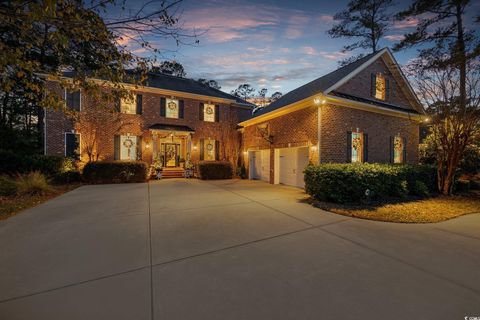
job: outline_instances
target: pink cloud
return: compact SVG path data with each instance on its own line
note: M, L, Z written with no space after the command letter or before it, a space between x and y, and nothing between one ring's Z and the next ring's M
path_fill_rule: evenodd
M404 39L405 38L404 35L396 34L398 35L390 35L384 36L384 38L390 41L400 41Z
M344 58L348 56L350 54L339 51L333 52L328 52L323 51L319 52L319 55L327 59L336 61L342 58Z
M301 37L303 34L303 32L310 21L310 17L309 17L305 15L298 14L292 16L288 19L288 23L287 26L285 33L285 37L288 39L295 39Z
M313 47L309 46L304 46L306 47L302 47L302 52L308 55L317 55L317 53L315 49Z
M392 28L395 29L404 29L413 28L417 26L419 22L419 19L415 18L408 18L410 19L406 19L399 21L395 21L393 24Z
M322 15L318 18L321 22L330 24L333 23L334 19L335 18L331 15Z

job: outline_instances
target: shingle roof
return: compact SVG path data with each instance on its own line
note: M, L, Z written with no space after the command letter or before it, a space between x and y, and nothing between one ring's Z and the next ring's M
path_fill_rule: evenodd
M355 61L338 69L312 81L300 87L289 92L276 101L266 107L259 110L252 117L256 117L307 98L324 91L336 83L355 70L379 52L377 51Z
M151 87L159 88L163 89L196 94L227 99L235 100L238 103L243 104L249 106L253 108L254 105L240 98L216 89L212 88L197 81L193 79L185 78L178 77L170 75L158 73L148 73L148 77L147 81L145 85Z
M419 112L415 110L401 107L383 102L375 100L368 99L348 94L342 93L335 91L331 91L330 94L338 97L347 99L378 106L394 110L406 112L414 114L419 114Z
M149 72L147 75L147 79L144 85L150 87L175 91L188 93L220 98L233 100L237 103L252 108L256 106L240 98L216 89L212 88L193 79L178 77L166 74ZM66 77L74 77L74 72L69 71L62 74Z

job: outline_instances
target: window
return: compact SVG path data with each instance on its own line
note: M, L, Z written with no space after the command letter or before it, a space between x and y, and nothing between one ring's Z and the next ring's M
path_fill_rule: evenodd
M361 162L363 161L363 134L359 132L352 132L351 137L351 161L352 163Z
M130 114L136 114L136 96L133 96L133 99L129 99L128 97L124 98L121 99L120 106L120 111L121 113Z
M179 101L175 99L166 99L166 117L169 118L179 118Z
M79 157L80 153L80 134L79 134L67 132L65 134L65 156L77 159Z
M386 80L382 73L377 73L375 79L375 98L382 100L385 100L386 96Z
M395 136L394 138L393 136L393 163L404 163L405 149L405 145L404 140L403 138L399 136Z
M66 90L65 92L65 96L66 104L67 108L78 111L82 110L81 109L81 95L80 90L74 91L70 91Z
M199 110L199 117L200 121L213 122L219 122L219 117L220 113L219 109L219 105L215 105L208 103L200 103Z
M210 161L214 161L219 159L219 141L218 141L211 139L201 139L200 146L201 147L200 154L200 160Z
M139 156L140 138L136 136L130 135L120 135L115 137L115 160L137 160Z
M204 121L211 122L215 122L216 117L215 114L215 105L211 104L204 104L204 108L203 113L204 111L203 119Z

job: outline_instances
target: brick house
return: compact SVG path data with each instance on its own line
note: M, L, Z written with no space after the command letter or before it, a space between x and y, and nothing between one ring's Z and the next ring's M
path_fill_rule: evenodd
M52 81L47 85L65 98L67 111L75 110L78 117L73 120L62 111L46 110L44 118L45 154L71 156L79 153L81 160L142 160L148 163L159 162L165 167L177 168L182 166L185 159L190 159L194 163L201 160L230 160L234 152L238 156L241 152L226 143L230 140L237 140L240 149L240 142L236 124L251 116L253 105L233 96L201 84L194 80L162 74L149 74L147 84L142 87L132 87L133 101L126 99L120 101L116 113L98 109L93 100L79 92L66 92L58 82Z
M275 184L279 183L303 187L303 169L310 163L349 162L408 163L416 163L418 159L419 127L424 111L419 101L389 49L385 48L308 83L286 94L275 102L253 114L250 118L238 124L242 127L243 153L244 162L249 168L249 178L262 180Z
M308 163L349 162L416 163L418 159L419 127L424 112L420 103L390 51L382 49L306 84L286 94L278 100L252 114L253 105L236 97L201 84L194 80L159 74L150 74L144 87L132 88L134 101L121 101L115 113L98 112L94 101L78 92L63 92L58 83L49 84L65 97L67 108L78 111L81 120L72 121L59 111L47 111L45 117L45 153L69 156L79 152L82 160L142 160L148 163L159 162L165 167L175 168L182 167L184 159L190 159L194 163L203 160L241 160L247 168L249 178L302 187L304 169Z

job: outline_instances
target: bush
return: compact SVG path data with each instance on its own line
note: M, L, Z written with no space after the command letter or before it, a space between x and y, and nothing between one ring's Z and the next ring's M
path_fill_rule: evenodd
M410 190L411 194L421 197L428 197L430 194L429 190L426 184L423 182L419 180L416 180L414 184L412 186Z
M61 156L52 156L32 154L32 155L17 154L13 152L9 151L0 150L0 174L15 174L20 173L20 174L37 171L49 176L54 176L64 171L64 163L69 160Z
M460 179L456 181L454 185L454 189L456 193L468 193L470 190L470 181L468 180L460 180Z
M304 173L305 185L306 192L312 196L320 200L336 202L342 203L347 202L356 202L371 199L378 199L384 197L402 197L415 192L416 181L420 181L428 188L432 187L434 191L436 174L435 168L428 166L398 165L374 164L322 164L320 165L311 165L307 167Z
M80 182L82 181L82 176L80 172L78 171L67 171L57 174L53 179L54 183L59 184L67 184L71 183Z
M199 178L203 180L226 179L231 179L233 174L232 167L231 163L224 161L203 161L198 164L198 168Z
M148 167L146 163L138 161L130 161L128 162L118 161L112 162L91 162L86 164L83 170L83 177L86 182L97 184L106 183L126 183L145 182L148 178Z
M15 194L17 190L16 185L14 180L8 176L4 175L0 175L0 196L9 196Z
M33 195L44 195L52 192L53 189L46 179L45 175L37 171L33 172L23 175L19 175L15 183L16 183L17 193L21 195L26 195L24 194Z

